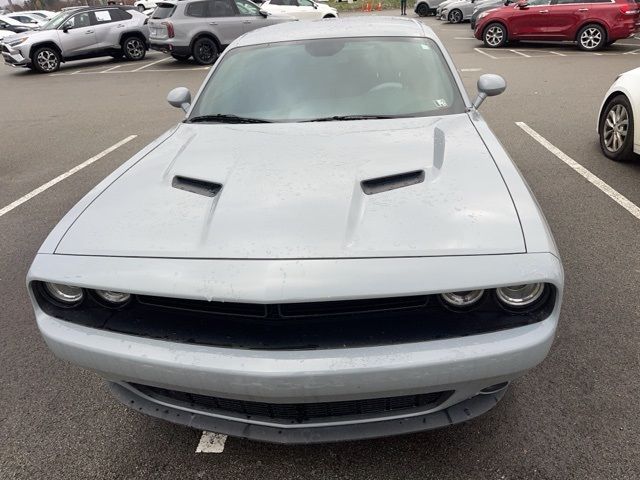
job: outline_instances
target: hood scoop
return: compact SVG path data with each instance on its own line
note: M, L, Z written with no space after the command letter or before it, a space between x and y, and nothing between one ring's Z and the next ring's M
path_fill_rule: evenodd
M413 185L424 182L425 178L425 174L424 170L417 170L408 172L370 179L361 181L361 185L362 189L365 194L370 195L376 194Z
M220 191L222 189L222 185L218 183L192 178L181 176L175 176L172 181L172 187L208 197L215 197Z

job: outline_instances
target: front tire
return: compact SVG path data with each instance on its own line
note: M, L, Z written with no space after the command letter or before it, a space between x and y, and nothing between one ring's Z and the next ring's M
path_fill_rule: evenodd
M139 61L145 58L146 52L146 46L143 40L136 36L135 36L125 38L122 44L122 52L126 59L130 61Z
M634 124L632 108L628 99L625 95L621 94L612 98L605 106L599 125L600 146L605 156L615 161L622 162L630 161L633 157L634 131Z
M462 22L463 18L463 16L462 12L458 9L454 9L449 13L448 18L449 22L453 24L457 24Z
M491 23L484 29L483 34L483 41L485 46L489 48L498 48L502 47L506 44L508 39L506 27L499 23Z
M606 32L602 26L594 24L587 25L580 30L577 36L578 47L582 50L587 51L594 51L602 49L606 43Z
M194 60L201 65L211 65L217 60L219 52L216 42L208 37L197 39L193 44L192 53Z
M32 57L32 68L39 73L52 73L57 71L60 67L61 57L57 50L48 46L37 48Z
M423 17L427 16L429 12L429 6L424 3L420 3L416 9L416 14L417 12L418 16Z

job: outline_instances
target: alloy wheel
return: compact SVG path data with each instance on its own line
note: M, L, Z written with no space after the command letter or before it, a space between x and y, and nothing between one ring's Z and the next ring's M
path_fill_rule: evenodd
M454 10L450 15L450 22L453 23L460 23L462 20L462 13L458 10Z
M500 45L504 38L504 34L503 29L498 26L492 26L486 31L485 35L485 39L487 43L491 46L496 46Z
M38 53L36 60L38 64L42 71L48 72L55 71L58 66L58 59L55 53L49 50L43 50Z
M210 62L214 57L215 53L213 47L208 43L204 42L199 45L198 51L198 55L200 59L204 62Z
M605 119L603 129L604 145L607 150L612 153L615 153L622 149L628 133L629 121L629 117L628 112L624 105L620 104L615 104L609 111Z
M602 33L599 29L594 27L591 27L584 30L580 36L580 42L582 46L586 49L590 50L598 48L602 42Z
M137 38L133 38L128 41L125 46L128 56L133 59L138 59L142 57L144 53L144 46L141 41Z

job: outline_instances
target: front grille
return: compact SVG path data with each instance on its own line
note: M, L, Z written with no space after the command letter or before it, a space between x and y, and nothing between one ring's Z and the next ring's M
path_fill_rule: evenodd
M490 291L469 311L452 311L443 304L437 295L426 295L333 301L269 304L211 301L140 295L133 295L130 302L118 309L106 308L92 292L86 291L85 299L73 308L61 308L50 301L41 284L37 283L33 290L42 309L50 315L80 325L119 333L175 342L231 348L267 350L300 350L350 348L419 342L480 334L531 324L547 318L555 305L555 289L549 284L539 303L530 311L508 311L502 307Z
M137 384L129 384L147 396L170 403L187 405L191 408L241 416L247 419L254 418L268 419L284 423L302 423L318 421L325 421L342 417L374 417L409 410L428 410L436 407L452 395L453 391L432 392L432 393L361 400L330 402L281 404L247 401L208 396Z

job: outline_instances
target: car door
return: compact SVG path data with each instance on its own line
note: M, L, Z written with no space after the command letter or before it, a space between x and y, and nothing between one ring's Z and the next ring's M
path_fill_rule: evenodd
M295 6L291 3L296 0L270 0L268 4L268 11L272 13L289 15L294 16L295 12L297 8L297 2Z
M266 16L261 13L259 7L247 0L234 0L237 9L243 21L243 25L246 32L259 28L279 23L282 20L274 19L268 15Z
M239 14L235 7L233 0L208 0L206 13L207 17L207 21L214 31L220 42L224 47L240 36L245 33L244 19Z
M514 6L508 21L507 27L510 31L510 36L519 39L531 39L543 36L548 24L551 5L551 0L529 0L531 1Z
M124 29L124 23L118 21L118 12L113 9L104 9L92 12L92 23L95 28L96 42L95 49L104 49L119 43L118 42L116 31L117 24L121 24Z
M583 0L552 0L550 11L550 15L549 24L547 28L547 32L552 39L565 40L574 40L576 32L576 25L580 24L582 20L586 18L591 4Z
M90 51L96 43L95 28L91 23L91 16L90 12L82 12L72 16L64 22L58 31L58 36L63 56L70 57L83 55Z
M295 16L301 20L311 20L320 19L323 17L323 13L318 9L312 1L308 0L291 0L297 2L297 12L299 12Z

